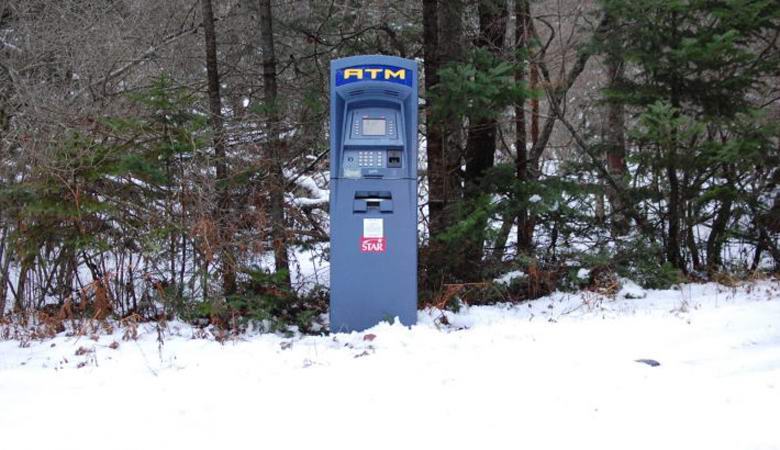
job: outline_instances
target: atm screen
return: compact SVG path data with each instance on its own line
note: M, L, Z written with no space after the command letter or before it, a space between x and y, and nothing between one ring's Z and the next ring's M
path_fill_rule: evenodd
M363 136L382 136L386 135L386 119L382 118L364 118L362 123L363 127Z

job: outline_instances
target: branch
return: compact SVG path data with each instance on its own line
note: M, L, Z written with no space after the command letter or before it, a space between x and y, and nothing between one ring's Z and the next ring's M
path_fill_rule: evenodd
M293 185L297 184L299 178L310 172L325 156L329 155L330 150L328 149L317 155L313 162L312 162L298 174L288 179L285 185L285 191L291 189Z
M539 59L538 64L547 86L546 90L551 110L560 112L560 104L568 91L582 72L593 53L592 49L586 49L579 52L576 62L564 79L559 82L556 88L552 82L549 71L546 64L542 58ZM531 148L529 160L533 161L537 161L541 156L552 133L556 119L561 117L558 113L550 115L546 120L540 136L535 145ZM609 24L608 18L605 14L601 20L595 34L603 33L607 28ZM539 36L534 27L530 27L535 37L539 41Z
M551 107L561 122L566 128L579 147L586 153L591 160L593 166L595 167L602 177L618 195L626 206L627 212L634 219L641 230L646 235L652 235L654 231L644 218L635 207L634 203L620 183L616 181L605 167L601 164L601 160L593 149L587 144L574 127L565 117L561 112L560 107L557 103L551 102Z
M112 71L105 76L81 89L72 96L69 102L71 104L80 97L87 91L92 89L97 86L108 82L121 76L131 69L147 60L162 48L190 34L195 34L204 25L201 23L166 36L158 45L153 45L148 48L139 56L120 67ZM215 23L225 18L225 15L214 19Z

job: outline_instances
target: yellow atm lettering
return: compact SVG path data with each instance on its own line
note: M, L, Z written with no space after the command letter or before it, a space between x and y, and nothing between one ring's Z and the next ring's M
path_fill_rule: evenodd
M406 71L405 69L399 69L395 71L394 71L390 69L385 69L384 73L384 77L385 79L396 78L405 79Z
M366 71L364 72L368 72L370 76L370 78L374 80L377 79L377 75L382 72L382 69L374 68L369 68L364 70Z
M344 80L355 79L360 80L364 79L365 74L372 80L382 79L383 80L389 80L393 78L402 80L406 80L406 69L400 68L395 70L388 68L351 68L344 70Z
M344 80L349 79L354 76L354 77L358 79L362 79L363 77L363 70L361 69L345 69L344 74Z

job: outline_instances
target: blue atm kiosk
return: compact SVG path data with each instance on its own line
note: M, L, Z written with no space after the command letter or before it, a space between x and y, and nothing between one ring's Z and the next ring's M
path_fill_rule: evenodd
M330 328L332 332L363 330L385 320L399 319L403 325L416 323L417 305L417 140L418 90L417 65L414 61L396 57L380 56L356 56L331 61L331 137L330 172L331 259Z

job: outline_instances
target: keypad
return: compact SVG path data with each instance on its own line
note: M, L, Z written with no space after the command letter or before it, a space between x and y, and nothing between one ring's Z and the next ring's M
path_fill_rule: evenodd
M358 151L358 167L378 168L382 168L384 165L383 156L383 152L377 151Z

